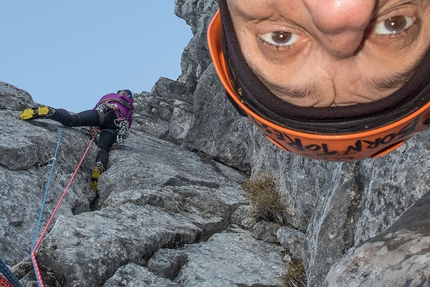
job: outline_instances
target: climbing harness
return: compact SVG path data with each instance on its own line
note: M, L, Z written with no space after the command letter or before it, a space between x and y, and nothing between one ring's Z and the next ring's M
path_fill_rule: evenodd
M124 140L129 134L130 133L129 128L129 124L128 122L125 118L121 117L117 117L119 118L115 119L114 124L119 128L116 130L117 134L117 140L119 144L123 144ZM133 109L128 102L127 102L123 100L117 100L113 99L101 103L97 106L96 110L100 112L106 112L107 110L118 111L118 107L115 103L111 103L112 101L114 102L118 102L123 105L132 110Z
M42 278L37 262L35 253L40 245L42 240L54 218L67 192L71 185L71 184L80 168L81 165L89 151L91 146L94 141L94 137L93 137L87 147L83 155L67 185L65 189L49 219L44 229L40 235L37 241L33 246L31 253L31 259L38 284L39 287L44 287Z
M15 276L9 269L0 257L0 286L1 287L22 287L21 283L19 281ZM1 276L2 273L4 276L5 277Z
M115 111L119 109L118 108L116 104L111 104L108 102L102 102L104 103L100 103L97 107L96 110L100 112L104 112L110 109Z
M100 112L108 110L106 109L111 109L115 111L119 110L117 105L116 104L111 102L117 102L131 110L133 110L133 108L127 101L118 99L109 99L105 101L100 103L97 107L96 110L100 111Z

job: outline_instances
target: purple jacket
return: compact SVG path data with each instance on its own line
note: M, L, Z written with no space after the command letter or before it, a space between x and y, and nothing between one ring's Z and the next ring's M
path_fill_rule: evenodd
M97 109L98 106L103 103L116 104L117 108L114 112L118 118L121 117L125 118L128 122L130 128L132 121L132 116L134 107L133 104L133 99L123 94L119 95L114 93L111 93L106 95L101 98L93 109Z

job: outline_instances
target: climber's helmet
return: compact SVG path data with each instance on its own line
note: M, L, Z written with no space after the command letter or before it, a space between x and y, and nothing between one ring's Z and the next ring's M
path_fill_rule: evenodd
M209 48L215 69L226 91L228 97L240 114L244 115L265 134L267 138L280 148L307 158L337 161L353 161L382 156L396 149L415 134L426 129L430 121L430 74L428 64L430 60L430 51L426 54L410 80L396 92L385 99L379 100L369 104L358 104L345 107L311 108L297 107L279 99L267 89L247 64L241 52L228 11L220 6L208 29L208 36Z
M132 93L131 91L127 89L122 89L124 90L120 90L116 93L119 94L125 94L128 96L126 97L132 98Z

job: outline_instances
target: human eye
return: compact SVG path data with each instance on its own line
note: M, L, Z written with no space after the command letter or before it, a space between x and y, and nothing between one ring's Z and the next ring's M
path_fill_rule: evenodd
M396 17L391 17L386 19L386 20L380 22L375 25L373 31L377 34L383 35L387 35L398 34L406 30L411 27L414 23L414 19L410 17L404 16L394 16Z
M285 47L293 45L298 39L299 38L297 34L292 33L284 31L277 31L273 32L267 33L260 35L261 39L271 45L272 45L280 47Z

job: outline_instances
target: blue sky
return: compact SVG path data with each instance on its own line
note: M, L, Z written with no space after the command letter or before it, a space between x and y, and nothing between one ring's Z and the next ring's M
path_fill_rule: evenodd
M174 14L174 0L145 1L141 0L106 0L100 1L68 0L11 0L0 3L0 33L1 37L0 52L0 81L6 82L29 92L35 102L56 107L61 107L73 112L92 108L99 98L105 94L126 88L135 92L150 91L157 79L161 76L176 80L181 73L180 64L182 52L192 36L191 29L185 22Z

